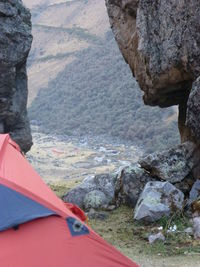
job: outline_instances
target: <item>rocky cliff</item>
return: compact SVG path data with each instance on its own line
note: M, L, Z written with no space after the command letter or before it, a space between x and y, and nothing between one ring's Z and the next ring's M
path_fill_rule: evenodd
M195 81L200 74L200 2L197 0L191 0L187 1L181 0L170 1L164 0L153 1L147 0L106 0L107 7L111 25L117 42L122 53L126 61L129 65L141 88L144 92L144 100L145 104L153 106L168 107L174 105L179 105L179 126L182 142L189 140L198 143L199 137L199 115L200 105L199 80Z
M0 133L10 133L13 139L20 145L21 149L25 152L29 150L32 144L32 141L26 107L27 101L27 85L26 62L31 45L32 42L30 14L28 10L23 5L21 0L10 0L6 1L0 1Z

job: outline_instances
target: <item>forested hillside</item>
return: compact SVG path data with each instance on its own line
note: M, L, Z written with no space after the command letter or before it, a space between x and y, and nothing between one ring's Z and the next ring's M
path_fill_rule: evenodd
M71 1L53 4L47 1L32 9L33 19L33 30L34 40L32 52L29 61L29 88L30 92L29 109L29 117L40 125L42 131L70 135L88 135L116 137L121 139L130 141L134 144L143 146L149 151L165 148L166 144L172 145L178 142L178 137L176 112L174 108L162 109L144 106L142 99L142 94L132 76L131 72L121 56L108 24L107 14L104 5L104 1L84 0L80 1ZM92 15L92 10L95 11L96 16Z

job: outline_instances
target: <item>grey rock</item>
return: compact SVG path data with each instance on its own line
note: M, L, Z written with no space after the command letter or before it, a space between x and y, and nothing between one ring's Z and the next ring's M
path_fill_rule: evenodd
M193 201L197 200L200 196L200 180L197 180L193 185L191 190L189 196L188 204L190 205Z
M97 211L92 208L91 208L87 214L88 218L91 219L96 219L104 221L105 220L108 218L108 214L105 212L101 212Z
M184 193L187 196L189 196L189 194L194 183L195 183L196 179L192 173L189 174L189 175L184 178L185 179L180 182L174 183L174 186Z
M198 77L196 81L193 84L189 97L187 105L187 115L186 122L187 126L191 129L194 135L200 140L200 126L199 128L200 122L200 77Z
M107 7L111 25L116 39L120 49L125 59L129 65L141 88L144 92L144 100L146 104L164 107L180 103L187 98L193 82L200 74L200 35L198 34L200 27L200 2L197 0L190 1L176 0L172 1L164 0L158 1L136 0L106 0Z
M114 205L109 205L111 206L107 206L106 209L108 211L112 211L116 209L116 206Z
M138 199L140 194L144 188L147 182L152 181L153 179L148 173L137 164L135 164L125 168L121 171L117 177L117 180L115 188L115 198L117 205L123 204L127 204L133 207L136 205Z
M97 209L101 207L109 205L109 200L107 199L105 194L101 191L97 190L93 190L85 195L84 200L84 208L87 210L91 208Z
M194 217L193 220L193 230L194 238L196 239L200 239L200 217Z
M151 235L148 237L149 243L152 244L156 242L157 241L163 241L164 243L165 239L165 237L160 231L159 233Z
M188 234L189 235L193 235L193 228L191 227L189 227L185 229L184 232Z
M168 182L148 182L145 187L139 198L136 206L134 212L134 219L137 220L141 220L147 222L154 222L158 220L164 216L168 216L173 212L177 210L181 210L183 207L184 198L184 194L179 190L171 184Z
M193 154L195 149L195 145L191 142L187 142L180 145L178 146L162 152L157 152L149 155L144 158L139 160L140 166L146 170L146 171L150 172L150 175L159 179L162 180L168 181L172 183L175 183L183 181L190 173L192 170L194 166L193 158Z
M116 180L116 175L104 174L100 174L102 175L91 176L84 179L82 183L76 187L71 190L63 197L64 201L76 204L77 205L82 208L88 209L91 208L105 208L112 204L114 201L115 186Z
M78 186L72 189L63 196L63 200L66 202L72 203L75 204L81 208L84 209L84 200L85 196L89 191L90 189L86 187L82 186L84 185L79 185L81 186ZM91 191L93 189L92 187Z
M12 138L18 143L23 151L27 152L30 148L32 144L32 138L26 109L27 99L27 85L26 62L31 46L32 41L31 28L31 17L30 13L23 5L21 0L0 1L0 122L1 126L0 129L1 133L8 132L10 133Z

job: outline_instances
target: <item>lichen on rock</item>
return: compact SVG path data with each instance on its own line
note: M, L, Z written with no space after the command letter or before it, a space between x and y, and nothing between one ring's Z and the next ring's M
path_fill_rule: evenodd
M174 184L175 183L181 182L191 173L194 166L193 155L195 148L194 144L191 142L187 142L178 146L162 152L156 152L149 155L139 160L139 164L140 164L142 168L149 172L151 176L155 177L160 180L167 181Z

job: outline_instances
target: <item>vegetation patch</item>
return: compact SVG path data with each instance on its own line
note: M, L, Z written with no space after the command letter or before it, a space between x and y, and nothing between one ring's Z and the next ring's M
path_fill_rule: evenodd
M141 225L141 223L135 222L133 220L133 210L127 207L123 206L109 213L108 219L104 221L95 220L91 220L90 223L91 227L110 243L117 247L122 251L131 255L131 251L134 250L147 255L157 255L170 256L191 254L195 253L200 253L200 241L196 241L188 234L183 231L191 225L188 219L182 215L177 215L176 217L167 219L167 221L165 217L155 224L149 225ZM167 233L167 229L164 227L163 232L166 237L166 241L164 242L158 241L151 245L149 244L148 239L150 234L158 232L158 228L162 226L165 219L166 221L165 227L170 227L176 224L177 228L176 232L171 232Z
M114 40L111 32L108 32L106 38L97 44L93 44L88 48L78 52L73 55L77 58L61 72L57 76L48 86L45 90L41 90L29 108L29 116L31 120L37 121L41 131L48 133L64 134L70 136L98 136L118 138L124 142L130 142L138 146L142 146L147 153L157 150L161 150L179 143L179 136L177 128L177 120L171 120L175 113L173 108L163 109L156 107L149 107L145 106L142 100L142 93L132 75L128 66L124 61ZM84 30L78 28L69 30L74 34L79 35L85 39L89 38ZM44 26L49 30L56 30L48 26ZM61 54L56 57L70 56Z
M140 254L148 256L170 256L200 254L200 241L194 240L192 236L184 232L185 229L191 226L189 219L181 212L173 215L169 218L165 217L161 218L157 223L145 225L133 220L133 209L126 206L122 206L112 211L108 212L108 217L104 220L95 219L89 220L89 224L98 234L129 257L134 259L134 256ZM64 184L51 184L50 186L55 193L60 197L74 186L81 182L77 180L73 180ZM159 232L160 227L163 227L162 231L166 238L167 239L163 242L158 241L150 245L148 239L149 235ZM176 225L176 231L168 231Z

